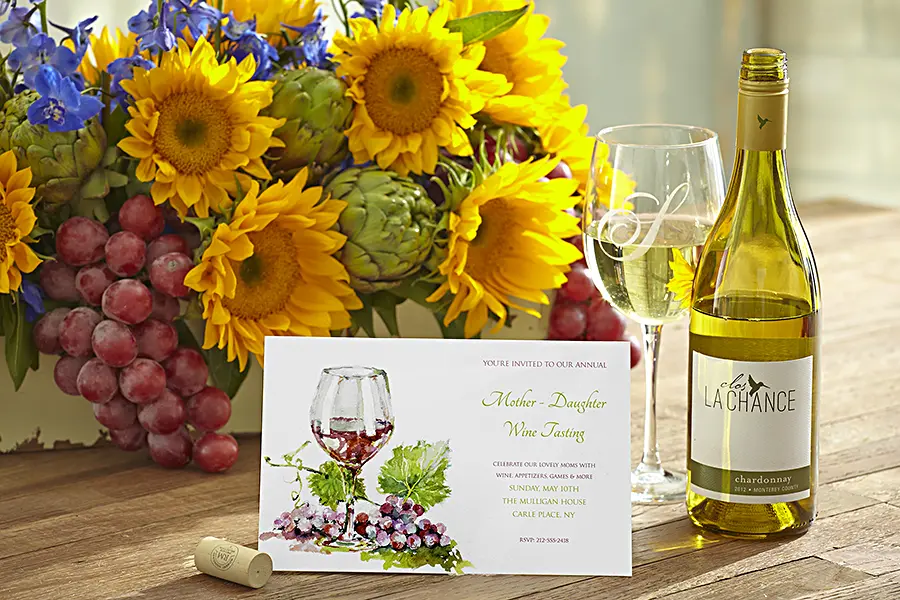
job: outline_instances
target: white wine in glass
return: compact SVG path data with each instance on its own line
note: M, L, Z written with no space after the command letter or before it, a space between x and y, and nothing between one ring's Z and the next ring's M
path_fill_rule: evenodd
M640 503L678 502L685 500L686 476L682 473L666 469L661 464L656 431L656 388L659 347L662 326L687 316L691 273L721 205L724 191L721 157L716 134L705 128L676 125L627 125L603 130L597 137L584 214L584 244L587 264L593 280L607 302L631 319L642 325L646 363L646 400L642 459L632 473L632 501ZM687 273L687 298L674 284ZM628 178L608 178L611 167L624 173ZM626 185L625 193L616 187Z

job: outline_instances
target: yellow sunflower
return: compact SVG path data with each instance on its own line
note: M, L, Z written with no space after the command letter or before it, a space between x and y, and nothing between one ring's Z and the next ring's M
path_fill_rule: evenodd
M99 36L91 34L89 51L84 56L80 65L79 70L89 84L96 86L100 84L100 73L107 70L108 66L117 59L132 56L137 45L136 34L130 32L126 34L116 27L114 35L105 25ZM66 40L68 46L72 46L71 40Z
M279 39L283 24L293 27L303 27L313 22L319 3L314 0L224 0L223 8L225 13L233 12L236 18L241 21L249 20L255 17L257 21L257 32L270 36L270 41L277 44Z
M447 278L427 300L435 303L449 293L454 296L444 320L446 326L466 311L465 336L472 337L481 331L488 321L489 311L498 317L497 332L507 319L507 307L517 308L536 317L541 315L532 308L521 305L519 301L541 304L550 303L543 290L559 288L565 282L570 263L582 258L579 250L564 239L580 233L579 220L564 211L574 205L577 199L573 194L577 183L567 179L538 182L558 164L556 160L543 159L536 162L504 164L475 188L462 202L456 212L450 214L447 257L439 267L439 273Z
M17 171L17 160L14 151L8 151L0 155L0 254L0 293L7 294L20 288L22 283L21 272L32 273L41 261L28 244L32 241L29 237L36 223L36 219L31 202L35 195L35 189L31 187L32 173L30 167Z
M693 266L685 258L679 249L674 249L673 258L669 263L673 275L667 285L667 289L675 295L675 299L679 300L683 308L687 308L691 307L693 282L695 272Z
M128 108L131 118L125 126L132 137L125 138L117 146L140 161L135 174L143 182L154 181L150 192L157 205L168 201L183 218L192 207L199 217L207 217L210 209L221 212L232 204L229 194L237 191L236 178L243 190L248 189L251 181L247 174L263 179L272 178L261 158L270 147L283 147L284 143L271 135L285 121L258 115L260 111L272 102L274 81L250 81L256 67L253 57L249 56L238 65L233 58L221 66L217 61L213 47L202 37L192 50L180 39L178 50L164 54L160 67L151 70L135 69L133 80L121 82L123 89L132 95L135 105Z
M427 7L402 11L398 19L393 5L386 4L380 29L368 18L351 19L353 38L337 33L334 40L338 76L345 77L350 87L348 94L357 105L353 121L347 133L352 154L358 163L374 160L383 169L391 168L401 174L434 172L440 147L445 147L456 155L471 155L472 149L464 130L475 125L474 114L483 109L488 98L504 93L512 87L503 78L477 69L484 56L484 48L480 43L464 49L461 33L451 33L445 26L451 8L446 3L430 15Z
M528 12L509 30L484 42L486 53L479 69L502 75L512 84L511 90L502 96L488 100L484 111L496 121L531 127L550 121L560 108L560 98L567 86L563 79L562 68L567 59L560 51L564 45L561 41L543 37L550 23L549 17L534 12L534 3L528 0L445 0L452 8L453 19L490 11L503 11L514 10L528 5Z
M584 196L591 173L591 162L595 144L595 137L587 135L588 127L586 123L587 106L581 105L568 108L553 121L542 124L538 129L543 149L553 157L561 159L570 167L573 177L578 183L578 193ZM625 208L625 198L634 192L635 184L626 174L613 168L608 159L608 148L602 144L597 147L598 154L597 161L601 166L600 171L597 175L595 192L599 195L602 202L611 208Z
M251 183L247 194L237 206L229 224L219 224L199 263L185 278L185 284L200 293L206 323L204 348L227 348L228 361L238 359L242 371L246 366L249 353L254 353L262 363L265 337L281 335L328 336L330 331L350 327L349 310L361 308L362 304L349 285L349 276L343 265L332 255L344 245L347 237L331 229L348 203L329 199L320 202L322 187L305 188L308 170L303 169L289 183L275 182L260 194L258 182Z

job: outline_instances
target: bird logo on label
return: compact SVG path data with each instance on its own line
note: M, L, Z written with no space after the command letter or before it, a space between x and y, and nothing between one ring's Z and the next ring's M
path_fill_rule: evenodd
M757 114L757 118L759 123L759 129L761 129L768 123L772 121L768 118L764 118Z
M750 395L756 395L760 388L769 388L769 386L762 382L757 382L753 379L752 375L748 375L748 381L751 388L750 391Z

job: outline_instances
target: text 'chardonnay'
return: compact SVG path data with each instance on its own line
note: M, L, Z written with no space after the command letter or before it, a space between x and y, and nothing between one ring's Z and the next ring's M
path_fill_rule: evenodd
M781 50L762 48L744 51L739 85L737 151L732 179L719 217L715 223L698 262L690 320L688 439L688 513L700 527L731 535L761 537L802 532L814 520L817 471L817 412L819 357L818 347L820 291L814 258L791 197L785 160L788 94L787 58Z

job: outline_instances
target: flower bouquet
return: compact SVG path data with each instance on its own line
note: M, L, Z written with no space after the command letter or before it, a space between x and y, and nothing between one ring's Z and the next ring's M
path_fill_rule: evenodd
M373 335L376 314L392 335L401 335L395 309L406 301L430 309L446 337L475 337L510 323L512 310L535 316L573 268L584 277L577 212L588 177L593 141L587 134L585 106L570 106L562 73L562 43L544 36L549 20L524 0L441 0L434 9L410 0L334 0L338 30L328 40L321 7L313 0L153 0L120 29L93 32L95 17L69 28L47 20L47 0L0 0L0 41L10 45L0 77L0 234L6 250L0 262L0 313L7 365L17 389L42 354L58 356L53 375L62 392L87 398L114 443L127 451L146 447L163 467L182 467L193 459L204 471L225 471L238 456L235 439L221 433L252 355L262 364L266 335ZM596 303L575 284L565 303L566 310ZM590 338L581 319L562 333L553 337ZM601 182L623 177L606 164Z

